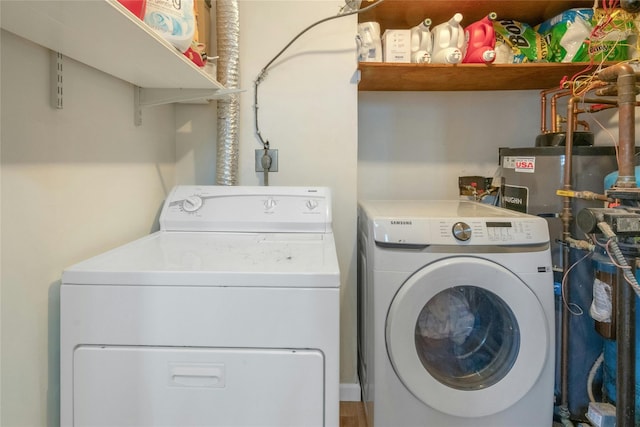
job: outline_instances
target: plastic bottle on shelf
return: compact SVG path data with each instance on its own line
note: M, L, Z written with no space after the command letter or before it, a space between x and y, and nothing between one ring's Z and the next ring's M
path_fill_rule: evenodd
M157 33L181 52L185 52L191 45L195 32L196 25L193 0L182 0L178 2L170 0L147 0L144 21Z
M463 18L462 13L457 13L448 21L437 25L432 29L433 39L432 63L443 63L456 64L462 61L464 54L465 43L464 30L460 24Z
M433 41L430 27L432 22L431 19L427 18L418 25L411 29L411 61L414 63L430 63L433 45Z
M380 32L380 25L376 22L366 22L358 24L358 34L356 38L358 46L358 60L362 62L382 62L382 46Z
M146 0L118 0L118 2L127 8L131 12L135 15L142 20L144 18L146 7Z
M497 17L496 12L492 12L482 19L471 24L465 28L465 34L466 52L462 62L465 63L493 63L496 58L496 52L495 48L496 42L495 31L493 26L493 22Z

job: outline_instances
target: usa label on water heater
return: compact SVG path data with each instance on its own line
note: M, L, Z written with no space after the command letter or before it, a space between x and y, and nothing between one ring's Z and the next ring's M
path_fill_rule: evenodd
M535 173L535 157L517 157L505 156L503 159L503 168L513 169L517 172L530 173Z

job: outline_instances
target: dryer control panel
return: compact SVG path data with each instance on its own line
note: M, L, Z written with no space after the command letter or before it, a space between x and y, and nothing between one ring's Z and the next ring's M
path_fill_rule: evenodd
M160 217L161 231L207 231L230 232L331 232L332 219L331 212L331 194L329 189L324 187L202 186L181 185L174 188L165 201Z

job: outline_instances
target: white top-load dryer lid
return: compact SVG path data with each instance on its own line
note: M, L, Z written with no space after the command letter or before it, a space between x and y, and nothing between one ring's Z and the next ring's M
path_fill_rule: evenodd
M379 200L375 201L360 201L360 207L366 214L373 226L374 240L379 243L421 245L526 245L549 243L548 225L543 218L476 202L461 200ZM454 237L453 227L468 228L471 236L466 240L460 240Z
M183 186L175 188L165 203L161 217L166 225L160 231L74 265L63 271L62 284L190 286L274 287L339 287L339 269L330 219L330 195L327 189L314 189L291 187L228 187ZM185 194L198 196L184 206ZM237 230L229 229L233 224L237 224ZM192 231L172 231L183 229Z

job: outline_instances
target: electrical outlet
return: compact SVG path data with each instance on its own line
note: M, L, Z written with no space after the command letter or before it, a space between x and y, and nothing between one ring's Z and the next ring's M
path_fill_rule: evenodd
M271 165L268 172L278 172L278 149L270 149L266 151L271 158ZM255 149L255 172L263 172L264 170L262 163L262 158L264 154L265 149Z

